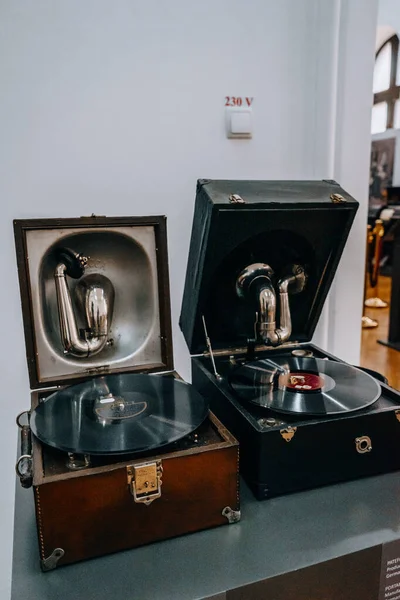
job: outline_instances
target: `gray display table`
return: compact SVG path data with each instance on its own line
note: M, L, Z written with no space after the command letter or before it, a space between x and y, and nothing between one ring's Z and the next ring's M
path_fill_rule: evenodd
M259 502L252 497L246 486L242 483L242 519L240 523L194 534L62 568L46 573L40 572L32 490L24 490L17 486L16 494L12 600L189 600L211 598L215 600L308 600L312 598L378 600L378 593L382 544L400 538L400 474L396 473Z

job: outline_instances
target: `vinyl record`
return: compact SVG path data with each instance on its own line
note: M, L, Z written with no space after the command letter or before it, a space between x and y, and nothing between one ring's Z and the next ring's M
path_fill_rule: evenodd
M373 377L347 364L323 359L276 356L272 359L259 360L242 365L231 374L230 384L235 393L242 399L277 412L320 416L337 414L359 410L368 406L375 402L381 393L380 385Z
M129 374L104 376L55 392L38 405L31 415L30 423L32 431L36 437L44 443L64 451L90 455L134 453L151 450L178 440L195 430L204 420L208 413L208 406L204 398L189 384L161 375Z

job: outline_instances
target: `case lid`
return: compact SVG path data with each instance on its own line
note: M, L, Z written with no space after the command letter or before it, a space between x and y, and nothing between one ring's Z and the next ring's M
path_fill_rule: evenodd
M173 362L166 226L166 217L98 217L94 216L70 219L39 219L14 221L15 238L27 358L31 388L55 386L79 381L99 374L168 371L173 369Z
M239 275L247 266L256 263L265 263L271 266L278 280L289 265L300 264L305 268L307 278L305 287L301 293L289 296L292 319L292 333L288 341L307 341L311 339L328 293L359 204L334 181L260 181L198 180L195 208L180 324L191 354L204 352L206 345L202 316L204 316L213 349L226 349L245 346L248 339L254 337L255 308L252 304L239 297L236 291L236 282Z

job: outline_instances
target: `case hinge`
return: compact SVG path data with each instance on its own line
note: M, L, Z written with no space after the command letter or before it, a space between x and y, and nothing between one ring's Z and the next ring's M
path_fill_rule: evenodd
M144 503L145 505L149 505L155 500L161 496L162 476L162 460L156 460L156 461L141 463L127 466L127 480L132 494L136 503Z
M346 200L341 194L335 193L333 194L331 194L330 199L331 199L333 203L342 203L346 202Z
M94 218L106 218L106 215L96 215L95 213L91 213L93 214L87 216L85 215L84 215L79 218L83 219Z
M263 417L258 419L258 424L264 429L268 429L273 427L280 426L278 427L286 426L286 423L280 420L275 418L269 417L267 418Z
M279 347L274 346L256 345L254 349L255 352L273 351L285 349L289 349L293 347L299 346L301 343L297 341L289 341L291 342L284 343L278 346ZM243 347L232 348L212 350L215 357L233 356L247 353L247 347L243 346ZM211 352L205 351L200 354L192 355L192 357L200 356L209 357Z
M245 200L238 194L231 194L229 197L229 202L232 204L244 204L245 202Z
M110 365L101 365L101 366L85 369L85 373L91 375L95 375L107 373L110 371Z

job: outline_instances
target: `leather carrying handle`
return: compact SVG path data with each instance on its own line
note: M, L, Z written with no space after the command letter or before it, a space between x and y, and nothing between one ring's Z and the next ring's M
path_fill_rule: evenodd
M20 480L21 486L25 488L31 487L33 482L32 467L32 451L31 434L30 425L21 425L20 419L24 412L17 416L17 424L20 429L20 450L21 454L16 464L16 472Z

